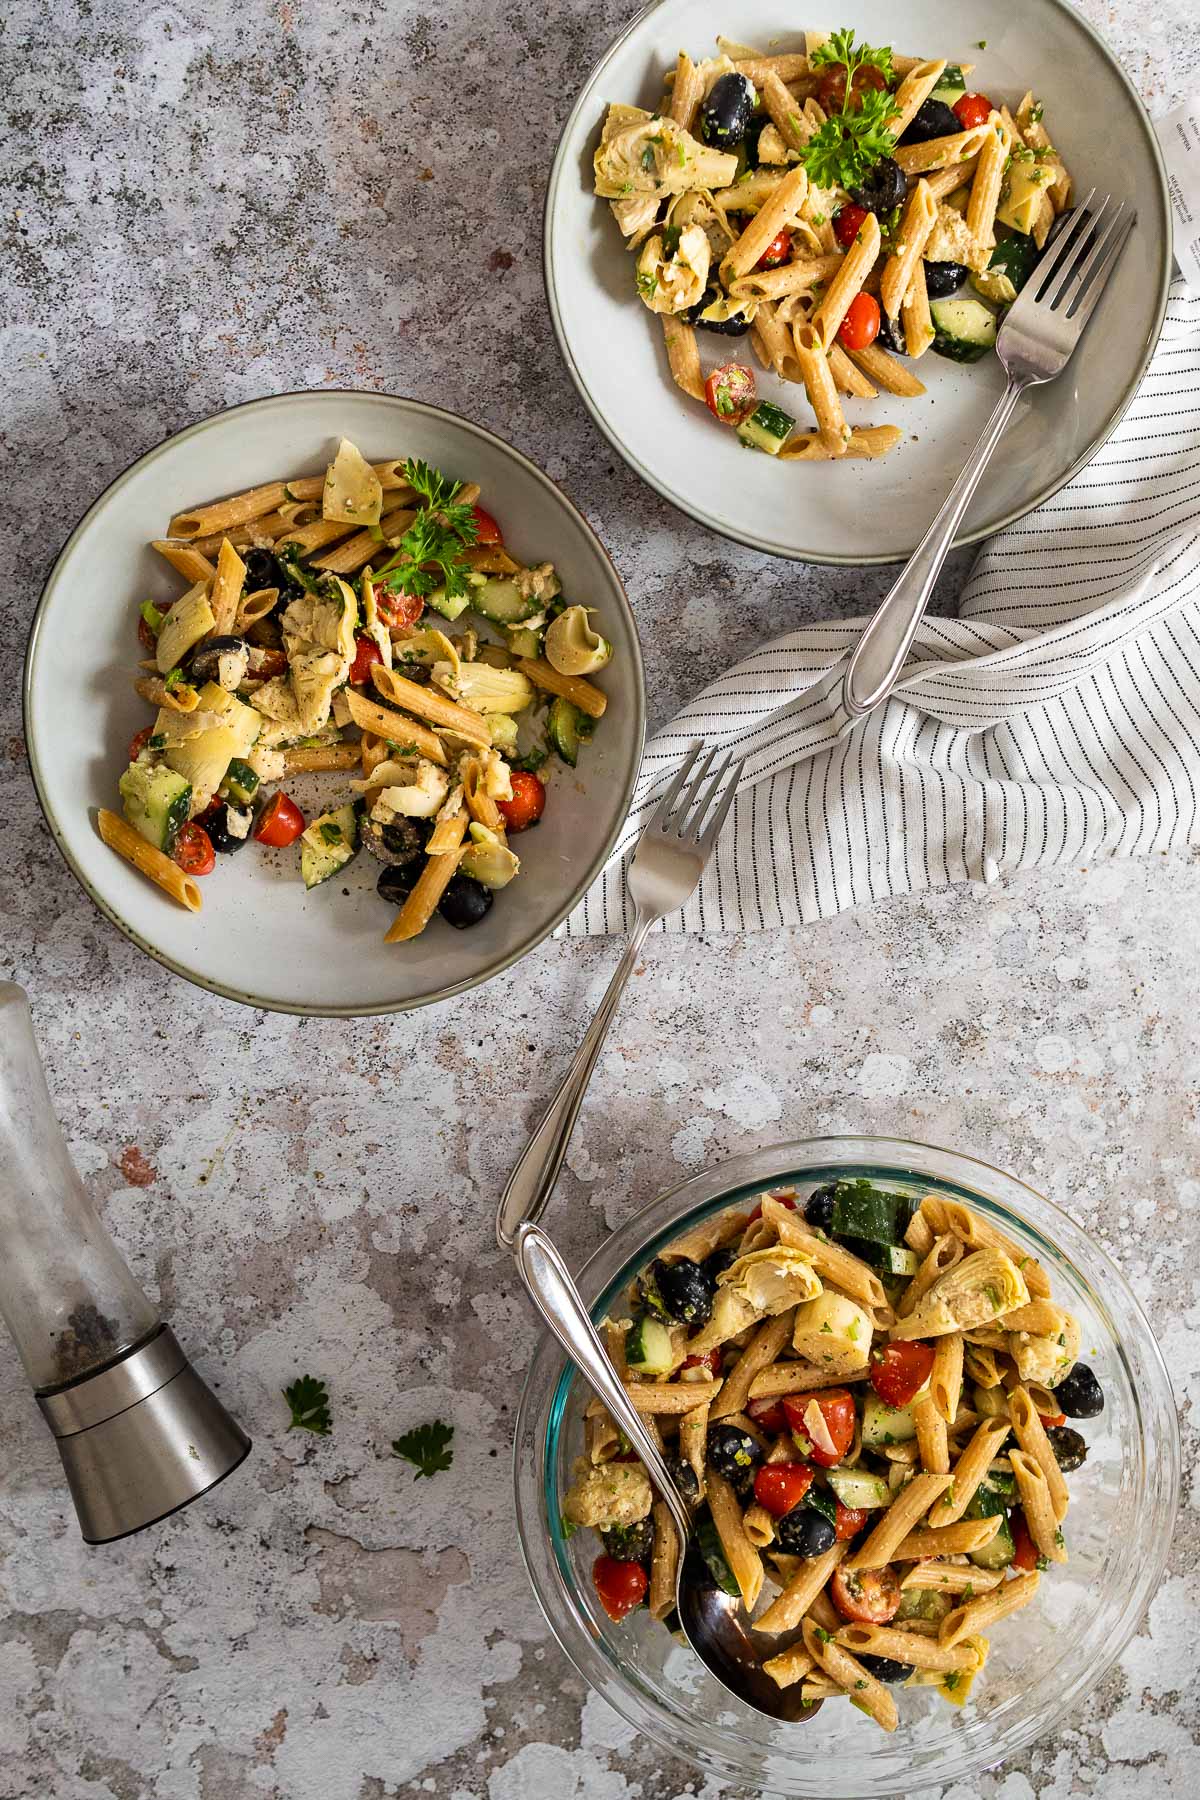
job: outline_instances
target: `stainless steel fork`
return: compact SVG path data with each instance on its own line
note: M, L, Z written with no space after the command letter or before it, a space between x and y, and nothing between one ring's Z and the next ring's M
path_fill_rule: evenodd
M502 1247L513 1248L518 1225L539 1219L555 1185L590 1077L632 969L653 925L682 906L693 892L710 857L734 796L745 763L727 756L717 763L715 749L702 756L703 746L697 745L679 770L642 833L628 870L628 889L637 911L627 948L565 1078L512 1171L500 1201L496 1223L497 1238Z
M899 678L934 585L966 509L1020 396L1031 386L1053 380L1065 367L1125 244L1136 215L1123 201L1113 208L1110 195L1096 195L1094 188L1055 233L1000 327L995 348L1008 376L1007 385L958 479L905 568L867 626L851 658L843 682L843 704L852 718L866 715L887 698Z

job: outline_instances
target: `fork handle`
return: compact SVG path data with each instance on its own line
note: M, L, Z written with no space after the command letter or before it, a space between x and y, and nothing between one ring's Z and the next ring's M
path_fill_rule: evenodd
M866 627L850 659L843 682L843 705L852 718L864 717L888 697L899 678L936 581L966 509L1019 398L1028 383L1011 376L957 480L901 574Z
M496 1235L501 1247L512 1248L521 1222L534 1222L542 1215L557 1180L592 1072L630 975L654 921L654 915L639 911L626 950L612 977L603 998L562 1083L509 1176L497 1210Z

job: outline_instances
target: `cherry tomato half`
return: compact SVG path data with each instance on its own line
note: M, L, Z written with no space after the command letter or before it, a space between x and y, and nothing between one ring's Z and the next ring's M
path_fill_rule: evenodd
M681 1366L681 1374L693 1369L703 1369L709 1377L715 1379L721 1374L723 1362L721 1348L715 1348L702 1355L688 1355Z
M756 270L767 270L778 267L787 262L791 254L792 242L790 231L784 228L770 242L755 265Z
M858 1622L884 1624L891 1620L899 1609L902 1597L899 1578L892 1566L871 1570L846 1570L840 1565L833 1577L830 1588L832 1600L844 1618Z
M412 627L419 621L425 609L425 601L419 597L400 592L395 592L381 586L376 589L376 601L379 618L391 629Z
M356 651L349 675L349 680L352 685L370 685L370 668L376 664L382 664L383 658L378 645L372 638L363 634L356 634L355 641Z
M864 350L874 342L880 327L880 309L878 301L872 295L861 291L852 300L837 334L838 339L844 348L851 350Z
M969 93L960 98L955 104L952 109L963 130L969 130L986 122L993 108L990 100L986 95L979 93Z
M869 1379L880 1399L890 1407L906 1406L927 1382L933 1368L934 1352L931 1346L919 1341L901 1342L887 1344L872 1362L869 1373Z
M856 1418L853 1398L848 1390L834 1388L817 1393L784 1397L781 1405L804 1456L821 1467L831 1467L841 1460L853 1442ZM813 1444L805 1423L805 1413L812 1400L817 1404L835 1450L831 1453Z
M754 1476L754 1492L756 1501L775 1517L781 1518L799 1504L813 1483L815 1470L806 1462L762 1464Z
M153 733L153 725L147 725L137 732L131 740L129 746L129 758L130 762L136 761L141 752L146 746Z
M154 656L156 648L156 636L145 619L139 614L137 625L137 633L139 644L148 656Z
M496 804L505 819L509 832L519 832L534 824L541 818L545 804L546 793L544 785L537 775L527 771L515 770L511 775L512 798L508 800L498 800Z
M598 1597L610 1619L617 1623L642 1603L647 1591L648 1579L646 1572L640 1563L619 1560L602 1554L593 1565L593 1579Z
M837 1541L847 1541L855 1537L869 1517L868 1509L846 1507L840 1500L836 1500L835 1531Z
M484 509L477 504L471 508L476 526L476 542L481 545L496 545L502 543L502 534L496 520Z
M848 203L842 207L834 217L833 228L836 241L845 249L849 249L857 237L858 233L869 214L867 209L855 203Z
M1032 1571L1037 1568L1038 1552L1028 1528L1023 1509L1016 1508L1010 1513L1009 1522L1015 1547L1011 1565L1014 1569L1024 1572Z
M867 89L886 90L887 82L881 70L873 65L865 64L856 69L851 85L850 105L844 106L847 68L845 63L833 63L824 68L817 87L817 100L826 113L848 110L853 112L860 109L862 92Z
M205 876L212 872L216 862L215 852L206 831L196 821L189 821L179 828L172 851L172 858L186 875L197 877Z
M295 841L305 829L305 819L298 806L284 792L277 792L268 803L260 817L253 833L255 840L273 847L283 847Z
M1066 1415L1062 1413L1051 1415L1043 1415L1039 1414L1043 1426L1048 1429L1060 1427L1066 1425Z
M780 1400L774 1397L763 1397L749 1401L746 1408L748 1415L763 1432L769 1435L777 1435L788 1429L787 1417Z
M729 363L712 370L705 383L705 399L710 411L720 422L734 426L742 422L754 409L757 399L754 375L749 369L735 363Z

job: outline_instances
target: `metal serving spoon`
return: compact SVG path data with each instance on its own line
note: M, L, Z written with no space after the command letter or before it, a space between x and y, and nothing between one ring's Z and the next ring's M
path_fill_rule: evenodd
M815 1716L821 1702L804 1704L799 1683L782 1689L761 1669L762 1660L787 1647L793 1638L757 1633L743 1618L740 1601L695 1574L696 1549L688 1553L692 1526L687 1506L656 1445L611 1364L571 1276L555 1246L540 1227L527 1221L516 1228L514 1248L517 1264L532 1300L556 1339L600 1399L643 1462L670 1513L680 1542L676 1579L676 1605L682 1629L693 1651L723 1686L753 1709L778 1720L801 1723Z

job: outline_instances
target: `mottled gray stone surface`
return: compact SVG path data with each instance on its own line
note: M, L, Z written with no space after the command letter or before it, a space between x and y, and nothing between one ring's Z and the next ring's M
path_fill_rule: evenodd
M541 190L571 85L624 15L615 4L424 11L415 5L156 6L10 0L0 24L5 121L0 426L7 508L0 544L3 970L31 988L54 1091L78 1162L131 1260L257 1440L252 1462L210 1499L155 1532L101 1551L81 1547L56 1462L7 1342L0 1343L0 1792L8 1800L377 1800L418 1791L454 1800L659 1800L715 1791L638 1742L579 1682L547 1637L517 1558L509 1499L509 1425L534 1332L489 1230L498 1182L599 996L615 953L605 942L548 945L481 994L395 1022L308 1023L253 1014L189 988L141 958L94 912L52 851L26 776L17 693L20 655L42 575L73 520L132 455L223 404L288 387L348 383L412 393L472 414L530 451L582 502L612 548L643 622L654 719L780 624L861 608L888 577L799 569L728 546L673 513L613 460L560 369L542 300L538 243ZM1177 1378L1191 1472L1170 1571L1144 1627L1093 1700L1036 1749L974 1789L983 1800L1180 1800L1200 1783L1200 1533L1194 1477L1200 1397L1200 1140L1197 861L1185 857L1034 874L990 893L954 890L778 936L658 942L646 953L586 1106L556 1218L566 1249L581 1255L613 1221L704 1162L790 1133L892 1131L977 1151L1042 1185L1111 1246L1152 1314ZM1156 111L1200 87L1196 0L1085 0ZM453 1473L415 1486L386 1448L401 1429L437 1413L457 1424ZM336 1427L328 1441L287 1432L280 1386L304 1369L329 1379ZM694 658L681 663L672 626L686 615Z

